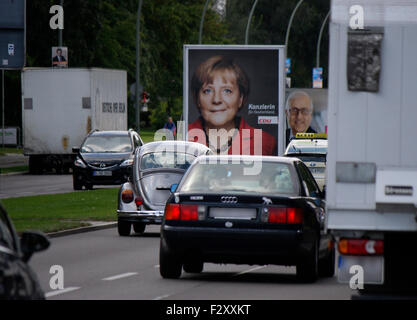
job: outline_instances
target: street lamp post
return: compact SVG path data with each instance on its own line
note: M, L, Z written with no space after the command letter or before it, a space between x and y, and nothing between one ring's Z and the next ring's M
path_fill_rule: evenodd
M203 43L202 42L202 36L204 20L206 11L210 0L206 0L205 5L203 9L202 15L200 23L199 36L199 44Z
M330 11L329 11L324 20L321 26L321 27L318 39L316 53L316 67L318 68L320 65L320 47L322 36L324 29L325 26L330 14Z
M258 0L255 0L255 1L250 12L250 13L247 24L245 38L245 45L248 45L248 41L250 25L255 8L258 2Z
M287 27L285 41L285 45L286 57L287 55L287 49L289 38L290 31L292 23L294 17L296 12L301 4L302 4L303 0L299 0L299 1L293 11L290 17L290 19Z
M63 43L62 30L60 27L58 30L58 46L61 47L62 47ZM60 0L60 4L61 8L63 8L64 0Z
M139 133L140 125L140 93L141 95L140 88L140 17L142 4L142 0L139 0L137 15L136 40L136 83L135 94L136 116L136 126Z

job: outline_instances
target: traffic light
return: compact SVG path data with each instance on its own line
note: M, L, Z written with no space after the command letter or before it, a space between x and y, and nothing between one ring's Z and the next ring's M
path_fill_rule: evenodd
M150 101L150 97L149 93L148 93L145 91L143 91L142 96L141 102L144 103L148 103Z

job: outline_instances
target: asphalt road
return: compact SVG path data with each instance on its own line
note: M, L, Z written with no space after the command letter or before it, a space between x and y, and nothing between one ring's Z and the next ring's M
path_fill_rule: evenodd
M73 192L72 176L71 174L61 175L55 174L33 175L25 173L27 174L0 175L0 199L15 197L30 196L44 194L51 194ZM114 185L112 186L94 186L94 189L105 188L114 188L119 186Z
M46 251L33 256L30 263L38 275L41 285L49 299L54 300L89 299L158 300L268 300L307 299L320 300L349 299L354 292L346 284L339 284L335 278L319 279L315 284L304 284L296 282L295 267L205 264L203 274L183 274L179 280L163 279L159 273L159 226L149 226L143 236L119 237L115 228L51 239L51 247ZM49 272L52 265L62 266L64 274L64 290L52 290L49 284L52 276Z

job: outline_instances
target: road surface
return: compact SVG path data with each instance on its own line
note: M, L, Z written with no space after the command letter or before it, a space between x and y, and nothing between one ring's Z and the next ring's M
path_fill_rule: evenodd
M191 274L183 273L180 279L174 280L161 278L159 271L159 226L149 226L143 236L119 237L115 228L51 239L51 247L46 251L33 256L30 263L38 275L41 285L49 299L59 300L74 299L119 299L128 300L133 299L152 300L265 300L310 299L318 300L349 299L354 292L345 284L339 284L335 278L319 279L315 284L305 284L296 282L295 267L205 264L203 274ZM51 290L50 281L53 274L48 273L53 265L62 266L64 274L64 290Z

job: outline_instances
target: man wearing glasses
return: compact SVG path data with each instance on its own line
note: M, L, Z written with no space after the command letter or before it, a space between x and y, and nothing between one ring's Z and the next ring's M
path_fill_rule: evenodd
M311 124L313 109L313 105L312 101L310 97L306 92L302 91L293 91L289 96L287 100L285 109L290 128L286 130L286 144L288 145L289 141L295 137L297 133L316 133L316 131L310 127L310 122Z

